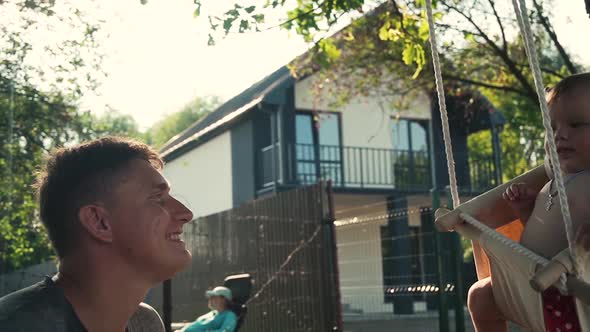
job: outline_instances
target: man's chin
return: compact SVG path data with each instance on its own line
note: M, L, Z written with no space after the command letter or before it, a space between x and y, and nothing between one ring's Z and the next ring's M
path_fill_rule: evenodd
M153 265L153 267L157 276L157 282L162 282L172 278L176 275L181 272L190 265L191 261L191 255L188 250L183 254L179 255L176 253L173 258L165 259L163 264Z
M187 267L190 265L192 256L190 252L186 249L182 254L178 255L173 259L172 259L168 262L170 263L168 269L172 275L170 278L182 271Z

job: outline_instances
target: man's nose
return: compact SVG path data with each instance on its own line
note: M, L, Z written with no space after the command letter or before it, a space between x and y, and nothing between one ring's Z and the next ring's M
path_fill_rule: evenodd
M174 218L178 221L180 221L184 223L182 224L189 222L193 220L193 214L191 210L185 206L185 205L175 198L173 198L174 202Z

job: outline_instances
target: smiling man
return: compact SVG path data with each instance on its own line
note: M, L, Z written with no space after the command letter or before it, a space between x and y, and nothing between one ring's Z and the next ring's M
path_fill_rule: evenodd
M162 321L155 310L141 302L150 288L174 275L189 263L191 256L180 236L184 224L192 220L192 212L171 195L169 184L161 173L163 163L158 154L147 145L126 139L109 137L58 150L50 155L46 164L39 174L37 184L40 216L59 259L58 273L52 277L0 299L0 331L66 331L70 332L87 331L131 332L136 331L164 331Z

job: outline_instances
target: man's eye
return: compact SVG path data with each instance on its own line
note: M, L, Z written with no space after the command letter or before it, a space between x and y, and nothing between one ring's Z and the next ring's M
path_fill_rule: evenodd
M152 198L157 201L160 204L164 204L165 202L165 200L164 195L157 195Z

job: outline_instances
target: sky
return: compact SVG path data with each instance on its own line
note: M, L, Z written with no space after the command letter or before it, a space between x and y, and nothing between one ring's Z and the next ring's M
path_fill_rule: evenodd
M178 110L194 98L200 96L215 95L227 100L304 52L308 47L298 35L279 29L274 29L259 33L235 34L217 42L215 46L207 46L209 24L206 18L208 14L216 14L232 5L235 1L223 0L204 0L200 18L193 17L194 5L190 0L176 1L150 0L147 5L141 5L139 0L102 0L101 5L102 14L106 19L102 29L110 36L101 43L106 56L102 68L107 74L96 94L86 94L81 107L100 112L107 104L122 113L132 115L144 129L165 116ZM590 20L586 14L583 0L558 0L554 12L553 24L561 41L580 61L590 68L590 43L583 41L590 30Z
M207 46L209 24L206 18L209 9L226 9L232 2L223 0L216 3L204 1L201 17L197 19L193 16L194 8L193 1L151 1L146 5L139 4L139 0L115 1L103 1L104 10L113 12L112 18L105 23L104 27L110 35L103 44L107 57L102 68L108 75L99 90L100 96L88 96L84 101L84 105L91 109L100 110L105 103L121 112L133 115L143 129L168 114L173 113L197 96L215 95L227 100L288 62L298 55L306 51L307 46L298 35L290 36L285 30L275 29L260 33L235 34L217 42L215 46Z

